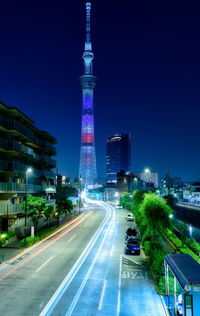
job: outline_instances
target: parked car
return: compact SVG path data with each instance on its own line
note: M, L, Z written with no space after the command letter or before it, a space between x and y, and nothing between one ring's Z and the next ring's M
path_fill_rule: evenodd
M120 209L124 209L123 208L121 205L117 205L116 208Z
M125 248L125 254L135 254L140 255L140 245L138 239L131 237L130 237L126 240L125 245L126 245Z
M129 238L130 236L135 237L137 236L137 232L136 228L128 228L126 232L125 240Z
M127 221L134 221L134 218L132 213L128 213L126 217L125 217Z

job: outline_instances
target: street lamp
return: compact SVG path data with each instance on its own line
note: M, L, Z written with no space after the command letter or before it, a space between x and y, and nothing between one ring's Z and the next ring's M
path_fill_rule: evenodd
M24 245L26 248L26 244L27 228L27 205L28 189L28 177L29 175L32 171L31 167L30 169L29 167L26 171L26 177L25 190L26 194L25 201L25 234Z
M147 176L147 181L149 188L150 186L150 178L151 172L149 168L145 168L145 170L144 171Z

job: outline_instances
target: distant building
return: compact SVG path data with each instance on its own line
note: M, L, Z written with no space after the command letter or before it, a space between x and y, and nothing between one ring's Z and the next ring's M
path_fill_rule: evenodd
M107 183L116 183L117 181L117 174L120 170L124 170L125 174L129 174L131 169L131 135L129 134L116 134L112 136L107 136L106 141L106 165L107 169L106 178Z
M132 193L133 191L134 190L139 189L158 188L158 173L149 173L148 175L145 173L138 173L140 172L134 173L126 174L124 170L121 170L121 171L117 173L117 188L120 193Z
M0 182L0 224L3 230L7 230L9 226L14 225L16 226L15 222L22 211L22 205L27 193L45 197L48 205L55 205L55 200L54 196L55 190L55 174L53 170L56 166L56 161L51 157L56 155L56 147L55 149L56 140L53 136L46 132L40 130L34 126L34 122L28 117L16 108L7 106L0 102Z
M179 191L183 187L183 183L180 177L175 176L171 176L169 169L165 175L165 177L161 179L161 192L162 196L170 194L173 194Z
M57 173L56 176L56 186L59 187L67 185L66 184L66 176L61 175Z

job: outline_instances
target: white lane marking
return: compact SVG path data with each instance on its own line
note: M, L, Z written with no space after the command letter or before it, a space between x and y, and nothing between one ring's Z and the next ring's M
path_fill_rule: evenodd
M115 217L115 210L113 209L114 210L111 221L102 240L97 252L82 282L70 306L65 315L66 316L71 316L83 290L91 273L92 269L93 269L99 255L102 249L102 248L107 236L109 233L112 226L113 221ZM112 208L109 204L109 209Z
M99 310L103 309L102 308L103 300L105 292L106 286L107 281L105 279L104 282L103 286L100 300L99 305L98 311Z
M89 224L87 223L85 223L84 222L83 227L85 227Z
M117 316L118 316L120 312L121 296L121 278L122 262L122 255L120 255L120 260L119 273L118 288L118 297L117 312Z
M76 234L72 236L68 241L68 243L72 241L76 236Z
M107 212L105 217L103 221L100 226L87 245L80 256L75 263L62 282L49 301L46 305L41 312L39 316L41 316L50 315L57 304L69 286L79 270L82 265L89 254L99 236L106 224L110 217L111 210L106 209ZM102 207L106 208L103 204ZM100 204L100 202L97 203Z
M35 272L39 272L49 261L53 259L54 256L53 256L49 258L43 265L38 268Z
M112 257L113 251L113 246L112 244L110 255L110 257Z

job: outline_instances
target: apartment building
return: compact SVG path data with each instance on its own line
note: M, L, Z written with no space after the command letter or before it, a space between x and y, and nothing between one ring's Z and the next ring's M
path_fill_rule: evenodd
M42 131L35 127L33 121L23 113L16 108L7 106L0 101L0 224L3 231L7 227L12 225L22 212L21 207L27 193L42 196L46 198L48 204L54 205L55 201L52 197L55 192L55 178L56 176L53 170L56 166L56 161L51 157L56 155L56 150L55 146L56 142L55 138L47 132Z

